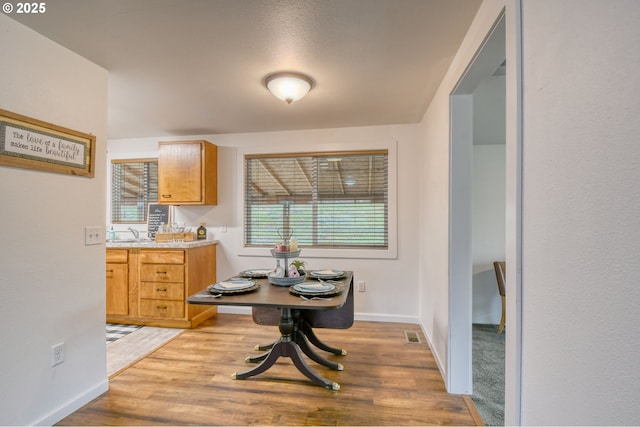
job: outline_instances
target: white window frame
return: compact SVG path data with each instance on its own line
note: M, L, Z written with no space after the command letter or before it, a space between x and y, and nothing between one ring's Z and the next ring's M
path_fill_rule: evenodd
M241 256L256 256L271 257L268 248L244 247L245 226L244 222L245 204L244 186L245 180L244 174L245 170L244 163L246 155L331 152L348 151L387 150L388 154L387 164L388 170L388 245L387 249L365 248L302 248L301 258L342 258L365 259L397 259L397 243L398 237L397 228L397 141L372 141L371 143L319 144L310 144L301 149L300 145L292 146L288 149L281 147L247 147L239 148L237 152L237 191L238 197L237 222L241 227L237 242L237 253Z

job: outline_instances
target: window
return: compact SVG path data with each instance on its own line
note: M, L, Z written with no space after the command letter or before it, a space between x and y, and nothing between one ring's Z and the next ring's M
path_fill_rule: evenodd
M388 228L388 154L386 150L369 151L262 155L245 155L244 247L272 247L290 229L301 247L389 249Z
M137 159L135 160L112 160L111 223L146 223L147 207L148 203L157 203L158 182L157 159Z

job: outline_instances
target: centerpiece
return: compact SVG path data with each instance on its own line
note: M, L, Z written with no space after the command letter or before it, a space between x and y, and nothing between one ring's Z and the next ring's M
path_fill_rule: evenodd
M270 283L279 286L290 286L304 282L306 275L303 269L302 274L293 262L289 265L289 259L297 258L301 252L295 239L292 239L293 229L279 229L278 232L282 240L271 250L271 255L277 260L277 265L274 271L268 274L268 279ZM284 268L281 264L281 260L284 260Z

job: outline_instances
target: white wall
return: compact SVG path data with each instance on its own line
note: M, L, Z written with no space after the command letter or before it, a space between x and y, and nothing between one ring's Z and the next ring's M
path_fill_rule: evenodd
M105 184L104 171L106 140L107 72L21 25L4 15L0 15L0 50L3 58L0 67L0 108L97 136L95 179L0 166L0 193L3 199L0 214L0 336L2 343L0 356L0 425L53 424L107 389L104 330L105 310L104 245L84 246L84 225L104 225ZM51 346L60 342L66 343L65 362L55 367L50 366Z
M491 76L480 84L473 93L473 204L472 208L473 278L473 323L486 324L498 324L501 316L501 301L498 291L497 282L492 262L505 259L505 107L506 88L504 76Z
M486 324L498 324L501 316L501 304L493 262L503 260L505 256L505 144L495 144L493 145L474 145L473 150L473 216L472 220L473 262L473 323Z
M397 146L397 190L397 211L397 259L358 259L323 258L301 255L310 268L336 268L354 271L356 281L365 281L367 289L364 293L355 292L355 308L357 319L418 322L419 315L418 292L418 242L416 231L419 227L416 171L418 167L418 125L385 126L299 131L178 137L171 139L205 139L218 145L218 206L175 207L175 213L178 220L192 226L205 222L209 231L209 237L220 241L217 250L217 279L230 277L245 269L271 267L274 262L268 251L264 250L264 256L240 256L242 243L241 199L243 194L243 184L239 177L238 163L239 149L292 152L323 150L337 150L348 145L355 145L363 149L372 148L373 144L390 143ZM108 159L132 157L155 157L157 153L157 141L169 139L160 137L129 140L109 140ZM226 232L222 232L222 226L226 226Z
M640 133L640 50L637 43L640 38L640 2L633 0L608 1L604 0L524 0L523 5L523 96L522 341L522 423L530 425L640 425L640 280L640 144L638 140Z

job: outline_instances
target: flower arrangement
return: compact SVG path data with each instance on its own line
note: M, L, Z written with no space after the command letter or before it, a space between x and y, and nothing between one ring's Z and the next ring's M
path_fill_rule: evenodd
M297 271L300 275L305 274L304 267L306 264L307 263L303 261L298 259L296 260L291 261L291 265L295 267Z

